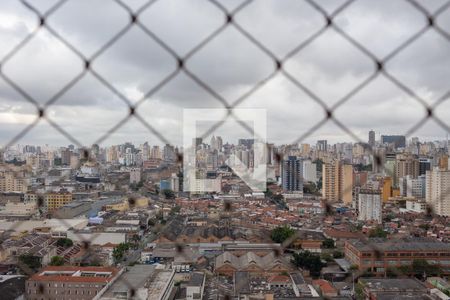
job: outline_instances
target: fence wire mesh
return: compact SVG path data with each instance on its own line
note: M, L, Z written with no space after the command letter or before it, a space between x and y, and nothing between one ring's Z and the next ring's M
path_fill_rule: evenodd
M431 13L420 1L408 0L402 1L407 3L423 16L423 25L416 32L385 55L377 55L371 48L348 33L335 22L336 18L358 2L357 0L344 1L331 12L323 7L320 1L304 0L322 19L323 25L315 29L308 37L289 49L285 55L280 55L264 42L256 37L237 20L238 15L251 9L252 0L243 1L232 9L222 1L210 0L209 3L222 15L223 21L200 41L182 55L165 41L164 36L154 32L152 27L141 21L141 15L163 0L153 0L143 3L137 8L126 1L112 0L128 17L128 21L89 56L50 23L51 19L71 1L67 0L57 1L43 12L32 1L20 0L21 5L34 15L37 21L36 27L8 52L0 58L0 77L16 92L36 109L35 119L3 145L4 149L12 146L18 142L41 122L46 122L58 132L78 147L85 149L83 156L88 159L95 159L90 156L90 146L83 143L79 137L72 134L48 116L47 111L84 78L89 75L93 76L108 90L122 101L127 111L126 115L108 128L93 144L100 144L133 119L142 125L164 144L171 144L170 140L144 116L140 114L140 107L147 102L180 74L187 76L228 111L227 115L213 124L201 137L205 137L222 126L227 119L238 120L233 111L277 76L281 75L321 107L324 116L301 135L292 137L292 144L301 143L320 129L326 122L331 122L357 142L367 143L336 117L335 112L339 107L348 105L349 101L376 79L382 77L396 86L423 107L424 116L405 132L406 137L416 133L426 122L432 120L444 130L450 132L449 124L436 115L436 109L450 97L450 89L431 104L408 85L391 73L387 65L399 55L428 32L433 31L450 43L450 35L449 28L442 28L438 21L439 17L449 12L450 1L445 2ZM336 97L332 104L317 93L285 67L286 63L328 32L337 34L373 63L372 72L361 82L354 86L341 97ZM272 62L271 71L255 83L245 92L234 98L227 98L189 67L189 62L193 59L202 59L200 52L229 28L233 28L248 42L254 46ZM175 67L151 87L136 101L132 100L97 70L95 64L105 53L127 35L134 28L140 30L170 56ZM15 79L5 70L21 52L43 29L71 51L78 59L81 69L53 94L42 102ZM375 157L374 162L380 168L384 168L377 153L369 146L371 152ZM278 257L296 236L284 242L281 250L275 249ZM243 122L238 122L244 129L252 134L252 129ZM136 295L132 283L126 282L130 289L130 295ZM224 211L231 211L233 206L225 202ZM185 247L181 244L176 247L178 252L182 254ZM84 241L85 248L90 249L90 241ZM135 202L130 197L130 206ZM24 271L32 272L24 266ZM212 70L209 72L220 72L220 70ZM278 154L278 161L283 158ZM41 292L45 294L44 285ZM183 161L179 156L178 161Z

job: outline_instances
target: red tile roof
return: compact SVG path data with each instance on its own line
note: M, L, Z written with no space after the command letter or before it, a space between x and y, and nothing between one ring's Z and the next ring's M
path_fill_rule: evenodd
M96 267L92 266L88 267L64 266L49 266L44 268L39 272L30 277L30 281L45 281L73 282L83 282L92 283L94 282L99 283L106 283L112 280L116 276L119 271L119 269L112 267ZM75 272L79 271L84 272L110 272L112 276L106 277L95 277L79 276L61 275L57 274L53 275L41 275L47 271L70 272Z
M321 279L317 279L319 280L313 280L313 285L319 286L320 288L324 294L328 294L337 292L337 290L333 287L329 281Z

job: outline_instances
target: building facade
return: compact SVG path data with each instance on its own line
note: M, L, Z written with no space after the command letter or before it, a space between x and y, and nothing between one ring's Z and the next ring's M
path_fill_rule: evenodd
M50 192L46 194L45 195L44 200L45 198L45 206L46 210L50 212L55 210L73 201L73 194L67 191L60 191L58 192Z
M430 264L435 264L440 265L444 275L450 275L450 244L441 242L434 239L418 238L414 239L389 240L377 239L372 239L367 241L361 240L352 240L346 241L344 250L346 259L353 265L357 266L360 271L369 271L374 273L379 276L383 276L388 268L397 268L403 266L410 266L414 260L425 260Z
M283 161L282 168L282 186L283 190L288 191L303 191L303 165L301 160L295 156L289 156L288 159Z
M322 168L322 197L327 200L333 202L342 201L347 204L352 204L353 184L353 165L347 164L335 159L329 162L323 163Z
M64 300L68 299L75 300L86 300L93 299L98 294L111 282L118 276L119 270L112 267L83 267L61 266L47 267L30 277L26 282L26 299L33 300L39 300L43 299L50 300Z
M382 203L381 194L379 190L368 189L364 189L360 191L358 198L358 220L363 221L373 221L381 224L382 220Z
M450 216L450 171L446 170L442 170L438 168L434 168L434 169L426 173L426 201L431 207L434 213L439 215L446 216Z

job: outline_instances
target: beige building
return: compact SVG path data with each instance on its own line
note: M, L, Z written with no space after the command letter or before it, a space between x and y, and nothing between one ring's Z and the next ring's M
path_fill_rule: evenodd
M343 163L338 160L334 159L329 162L324 162L322 166L322 197L327 200L333 202L342 201L347 204L351 204L352 200L353 174L353 169L352 165Z
M1 173L0 174L0 191L3 192L23 192L23 193L27 192L28 186L28 180L25 178L19 176L15 176L14 172L3 172Z
M73 194L67 191L61 191L59 192L51 192L46 194L45 197L45 206L48 212L53 211L73 201Z
M28 202L7 202L0 210L0 216L10 216L8 217L16 216L20 217L21 216L30 216L37 212L37 203L34 201L30 201Z
M413 178L417 178L419 174L419 161L414 155L408 154L397 154L395 164L395 186L398 186L400 178L405 177L409 175Z
M440 215L446 216L450 216L450 171L446 170L442 170L438 168L435 168L431 170L426 172L426 201L431 207L434 213Z

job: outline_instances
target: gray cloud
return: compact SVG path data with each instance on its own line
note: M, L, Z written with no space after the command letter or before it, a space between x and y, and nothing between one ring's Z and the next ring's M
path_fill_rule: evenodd
M286 62L284 68L330 106L370 75L375 67L371 60L330 28L320 37ZM188 68L230 103L275 69L274 62L233 28L229 27L186 62ZM176 68L176 60L140 29L134 27L93 63L92 67L133 103ZM381 59L426 24L426 17L405 1L360 1L352 4L334 20L337 25ZM425 114L423 107L381 75L335 112L335 116L365 141L368 130L373 129L381 133L404 133ZM235 16L236 21L278 57L282 57L324 25L324 17L304 1L254 1ZM92 76L87 75L47 110L48 117L85 144L90 144L129 113L127 106ZM40 102L44 102L83 68L82 60L44 30L2 67L3 71ZM324 117L324 109L279 73L263 87L240 104L239 108L267 108L268 139L277 143L287 143L296 140ZM146 26L182 57L198 43L225 22L225 14L209 1L159 0L140 16L140 22ZM389 62L385 68L430 104L450 90L450 41L431 30ZM86 56L90 56L129 21L129 15L113 1L68 1L47 22ZM138 113L171 142L182 145L182 108L218 108L222 105L181 71L177 76L138 108ZM22 128L32 121L36 109L0 79L0 144L5 144ZM0 45L0 59L29 32L36 26L37 18L18 2L0 1L0 38L5 42ZM137 121L131 121L106 140L105 145L128 141L162 143ZM64 144L68 142L43 122L20 141L21 143ZM332 142L353 140L331 123L327 124L305 140L310 142L327 137ZM443 138L445 130L430 121L415 134L427 139ZM449 100L437 107L436 115L448 124L450 119ZM329 14L344 2L339 0L317 1ZM450 24L450 14L448 10L439 16L437 23L446 30ZM440 0L421 2L432 13L444 2ZM54 1L30 1L44 13ZM228 9L233 9L243 1L220 1ZM241 130L222 129L234 141ZM136 10L145 0L134 0L125 2Z

